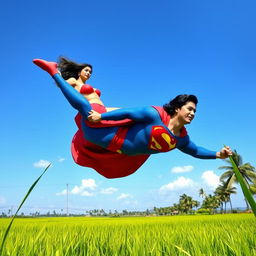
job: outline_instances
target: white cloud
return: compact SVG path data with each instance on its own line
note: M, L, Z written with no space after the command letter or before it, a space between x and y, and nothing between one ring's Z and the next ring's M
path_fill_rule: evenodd
M81 196L85 196L89 197L95 195L92 193L87 191L83 191L81 194Z
M93 196L93 193L88 191L89 190L95 190L97 186L94 179L83 179L80 186L76 186L71 190L71 194L85 196Z
M93 194L94 193L87 191L89 190L85 190L85 188L81 186L80 187L76 186L71 190L70 194L76 195L87 196L92 196Z
M215 174L212 170L208 170L203 173L201 177L207 185L208 185L211 190L215 190L219 184L220 183L219 178L219 176Z
M39 161L34 163L33 166L37 168L45 168L51 163L49 161L45 160L39 160Z
M193 166L189 165L187 166L181 166L173 167L171 170L172 173L182 173L191 172L194 168Z
M196 186L196 184L192 179L188 178L186 178L182 176L183 177L180 177L176 180L160 187L160 193L164 193L170 191L174 191L186 188L191 188Z
M118 189L111 187L108 188L104 189L101 190L102 195L103 194L112 194L117 191L118 191Z
M65 188L63 191L56 193L57 196L67 195L67 190Z
M83 184L79 187L84 188L85 188L89 189L94 190L97 186L94 179L83 179L81 183Z
M132 198L132 195L126 193L122 193L119 197L117 197L118 200L129 199L127 198Z
M60 157L58 158L58 162L63 162L65 159L66 158Z
M71 191L71 194L79 194L83 191L80 191L83 189L79 189L81 188L76 185Z
M94 179L83 179L80 186L75 185L72 190L68 193L70 194L84 196L92 196L95 195L91 192L88 192L94 190L98 187L97 186ZM61 192L55 194L58 196L65 195L67 194L67 190L65 189Z

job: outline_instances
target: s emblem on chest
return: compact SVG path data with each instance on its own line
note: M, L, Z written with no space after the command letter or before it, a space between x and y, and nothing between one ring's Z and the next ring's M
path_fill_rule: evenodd
M175 138L170 135L166 129L162 126L153 126L151 132L151 134L149 144L149 148L155 150L163 152L166 152L171 150L174 148L175 148L177 142Z

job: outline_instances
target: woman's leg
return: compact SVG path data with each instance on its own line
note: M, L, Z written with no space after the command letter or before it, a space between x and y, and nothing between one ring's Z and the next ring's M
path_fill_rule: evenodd
M32 61L38 66L50 74L55 81L58 85L64 95L71 105L80 112L84 119L87 119L89 113L88 112L92 110L92 107L86 98L81 94L77 91L68 83L62 78L57 69L57 63L53 62L49 62L42 60L37 59ZM107 147L114 136L118 127L103 128L99 129L93 128L86 125L86 122L83 122L79 119L77 120L79 128L83 131L83 134L87 140L104 148L108 148ZM79 125L82 124L82 127ZM105 112L105 108L104 110L103 112Z
M60 88L63 94L72 106L73 107L78 110L81 114L81 115L87 119L88 115L88 112L92 109L90 104L85 97L84 97L78 92L68 83L65 81L59 73L57 69L57 63L44 61L45 60L36 59L32 61L41 68L50 74Z

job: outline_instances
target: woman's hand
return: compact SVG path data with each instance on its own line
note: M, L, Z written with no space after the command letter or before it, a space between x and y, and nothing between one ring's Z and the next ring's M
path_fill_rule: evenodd
M232 155L232 151L230 147L228 146L226 146L222 148L221 151L217 152L216 155L217 158L223 159L227 158Z
M97 122L101 121L101 114L93 110L91 110L90 112L89 110L88 120L91 122Z

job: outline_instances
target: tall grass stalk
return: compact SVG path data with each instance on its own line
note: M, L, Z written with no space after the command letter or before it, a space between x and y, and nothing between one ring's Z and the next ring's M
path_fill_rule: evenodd
M50 166L52 164L50 163L45 169L43 172L32 185L29 189L27 193L23 199L17 210L13 216L4 234L2 242L0 248L0 255L2 255L2 253L4 245L5 242L12 225L14 220L16 217L20 209L28 197L29 195L32 191L41 178L45 173Z
M231 163L233 167L233 169L236 175L237 179L239 182L245 197L250 205L253 212L256 218L256 204L251 193L244 180L232 156L229 157Z

